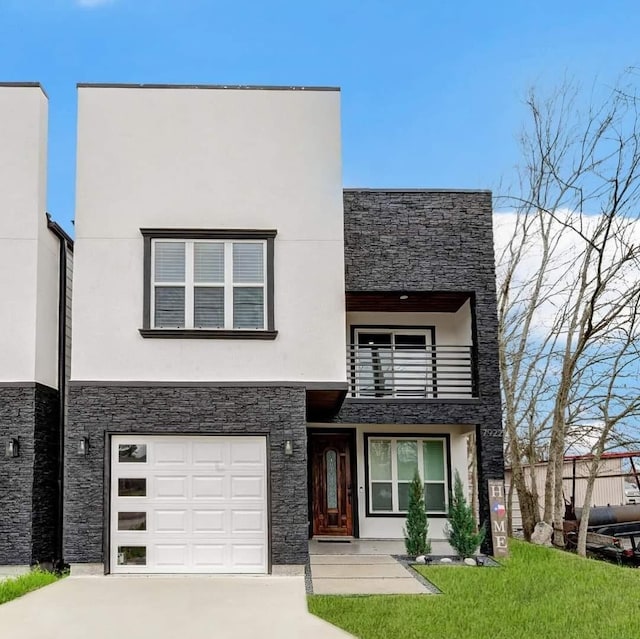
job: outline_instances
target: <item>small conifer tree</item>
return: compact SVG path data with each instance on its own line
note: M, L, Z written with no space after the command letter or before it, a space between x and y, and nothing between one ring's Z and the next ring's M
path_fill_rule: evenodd
M450 544L462 559L473 556L484 539L486 531L484 527L477 531L474 515L464 496L462 480L456 469L454 483L454 490L449 508L449 514L446 535Z
M431 550L431 543L427 540L428 530L428 523L425 506L424 497L424 487L422 481L417 470L409 487L409 500L406 526L403 531L405 538L405 546L407 554L412 557L428 554Z

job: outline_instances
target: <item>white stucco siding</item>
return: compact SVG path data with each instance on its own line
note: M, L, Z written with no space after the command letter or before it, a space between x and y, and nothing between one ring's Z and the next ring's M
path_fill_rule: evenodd
M41 223L41 230L37 244L38 248L37 261L37 272L36 331L35 380L57 389L58 363L58 336L59 262L60 240L46 226L46 216L42 216Z
M75 271L74 289L72 379L82 380L195 381L342 381L346 380L344 322L344 257L338 92L328 91L96 88L79 89L79 117ZM140 228L213 229L276 229L274 260L275 328L279 333L275 341L202 339L143 339L138 332L143 320L143 241Z
M0 287L3 297L3 312L0 316L0 381L15 382L37 382L56 387L57 324L57 265L56 240L47 228L46 213L47 131L48 103L43 91L37 86L0 86Z
M36 295L37 253L36 240L0 238L0 288L3 296L2 313L0 313L0 382L33 382L35 377L36 329Z
M0 239L36 239L38 232L38 218L35 213L45 211L46 179L47 100L39 87L0 86L0 201L2 205L2 212L0 216Z

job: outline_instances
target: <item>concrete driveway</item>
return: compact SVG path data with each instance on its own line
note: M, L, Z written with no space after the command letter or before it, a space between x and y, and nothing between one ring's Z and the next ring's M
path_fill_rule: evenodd
M69 577L11 602L0 606L0 636L15 639L220 639L268 638L345 639L350 635L308 613L303 577L188 577L182 576L170 577L108 576L104 577Z

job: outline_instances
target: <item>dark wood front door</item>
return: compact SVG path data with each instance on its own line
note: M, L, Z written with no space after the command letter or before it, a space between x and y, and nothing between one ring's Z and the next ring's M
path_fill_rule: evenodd
M311 445L310 456L311 460L313 536L329 535L348 536L353 535L353 520L350 446L351 438L349 433L311 433L310 439Z

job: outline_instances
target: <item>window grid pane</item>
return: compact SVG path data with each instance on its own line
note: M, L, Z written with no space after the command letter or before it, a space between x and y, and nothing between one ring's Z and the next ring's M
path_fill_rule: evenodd
M264 292L263 288L245 287L239 288L235 287L233 291L233 329L264 329Z
M405 513L408 509L411 482L398 482L398 510Z
M425 486L425 507L428 512L446 512L446 508L445 487L443 482L442 484L436 483L427 483Z
M397 442L397 454L398 480L403 480L412 481L418 468L418 452L417 441L401 440Z
M233 283L251 283L260 284L264 283L264 244L260 243L233 243Z
M185 278L185 242L155 242L155 259L154 282L184 282Z
M437 440L423 441L424 469L424 474L423 476L426 481L444 481L445 477L444 464L444 459L443 442Z
M155 291L154 309L155 309L154 325L158 328L184 328L185 324L185 287L156 286Z
M373 482L371 488L371 511L392 511L392 482Z
M391 445L389 441L381 440L369 440L369 455L372 480L391 480L392 476L391 465Z
M194 287L194 328L224 328L224 287Z
M209 283L224 284L224 243L220 242L194 242L194 281L197 283Z

